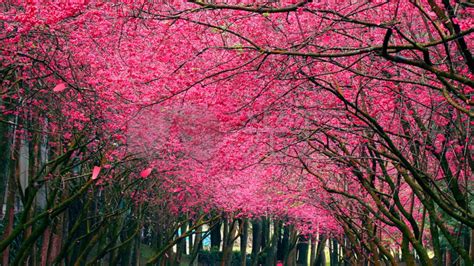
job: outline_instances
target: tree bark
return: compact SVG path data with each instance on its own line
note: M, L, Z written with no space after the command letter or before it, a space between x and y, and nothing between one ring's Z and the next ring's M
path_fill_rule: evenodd
M190 263L190 266L195 265L195 262L199 252L202 248L202 233L199 232L202 230L202 226L201 226L197 228L196 229L197 233L195 235L194 244L192 247Z
M240 243L241 265L242 266L246 266L247 256L247 252L248 232L248 220L246 219L242 219L241 224L242 228L242 232L240 238L241 242Z
M224 240L223 251L222 261L221 265L224 266L230 266L232 263L232 257L233 245L236 238L237 228L238 227L237 220L233 220L231 224L226 226L229 228L226 232Z
M284 265L290 266L291 265L296 265L296 247L298 236L296 231L293 225L289 225L288 227L289 239L289 244L287 247L287 253L286 251L287 256L286 256L284 261Z
M221 235L221 225L222 225L221 221L218 221L216 225L211 229L211 250L220 250L221 240L222 242Z
M5 239L11 234L13 230L15 210L14 207L15 203L16 185L16 180L15 176L17 172L15 168L15 164L16 160L14 158L10 158L12 167L10 168L9 179L7 185L7 189L6 212L6 219L4 219L4 226L5 230L3 234L3 239ZM10 247L8 246L2 251L2 265L9 265Z
M262 238L262 230L261 221L262 220L258 219L252 221L252 246L251 261L251 265L253 266L257 266L258 264L259 254L261 246Z
M300 236L298 240L297 249L297 261L298 265L300 265L307 266L308 258L308 244L307 240Z
M472 259L473 261L474 259L474 229L470 229L470 256Z
M314 264L316 266L321 266L326 265L325 258L325 251L324 251L326 244L327 237L324 235L320 235L316 250L316 258Z
M4 219L4 211L3 209L7 193L8 181L11 174L10 167L12 167L12 162L14 161L10 160L11 137L9 136L11 133L11 126L2 125L0 128L0 150L3 152L0 152L0 169L2 169L0 172L0 218ZM5 117L5 120L8 121L8 117Z
M48 251L50 246L51 240L50 242L51 230L49 226L44 230L43 235L43 239L41 249L41 266L45 266L48 265L48 256L49 252Z
M277 260L277 256L278 240L279 242L281 228L280 227L281 225L279 221L274 220L273 223L273 234L270 239L271 239L266 254L267 252L266 261L266 265L273 266L271 265L276 265Z

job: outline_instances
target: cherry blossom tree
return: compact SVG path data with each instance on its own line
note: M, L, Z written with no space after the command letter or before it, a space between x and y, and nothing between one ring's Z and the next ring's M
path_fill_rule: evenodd
M39 225L30 218L50 216L32 210L31 203L41 190L58 192L61 185L75 191L63 179L91 172L91 180L82 180L81 198L89 185L106 195L76 204L93 204L114 213L115 208L97 203L103 196L112 202L120 198L118 191L126 186L135 217L119 216L113 229L98 226L78 254L68 251L67 241L56 258L86 261L92 249L98 249L95 261L126 247L137 249L142 240L137 232L146 228L166 228L170 231L149 229L162 237L148 263L165 262L169 257L173 246L189 235L204 233L202 225L224 224L224 265L230 261L233 241L244 235L245 219L255 219L254 228L268 219L274 220L274 242L267 239L251 254L255 264L259 253L273 252L283 229L291 243L303 242L296 234L305 235L317 242L320 255L328 237L332 239L333 260L343 259L355 264L365 260L377 265L384 261L396 266L398 250L406 264L440 265L455 253L467 265L472 264L472 249L474 245L472 203L472 119L474 62L472 58L472 3L461 1L195 1L92 3L3 3L1 18L2 102L1 106L2 142L12 155L11 172L3 172L8 189L7 205L13 206L16 192L23 198L22 225L13 228L13 210L9 210L4 239L0 246L8 260L8 247L22 231L37 237L24 238L14 261L19 264L26 260L25 252L49 226L46 221ZM28 145L35 159L33 176L38 176L17 183L15 176L23 176L13 163ZM64 194L49 201L58 204L48 207L56 215L70 208L76 194ZM142 222L157 215L170 218L172 222ZM121 233L123 244L103 243ZM134 230L120 225L127 218L134 221ZM288 250L284 260L290 266L294 259ZM339 256L334 243L339 243L345 253ZM169 260L179 261L179 254Z

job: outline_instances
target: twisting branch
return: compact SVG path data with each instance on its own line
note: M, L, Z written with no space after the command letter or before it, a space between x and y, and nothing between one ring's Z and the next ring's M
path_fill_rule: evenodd
M236 5L218 4L209 3L205 1L193 0L189 0L189 2L199 5L205 8L212 9L221 9L238 10L256 13L262 14L265 13L283 13L288 12L295 11L310 2L312 2L311 0L307 0L299 2L295 4L284 7L279 8L266 6L240 6Z

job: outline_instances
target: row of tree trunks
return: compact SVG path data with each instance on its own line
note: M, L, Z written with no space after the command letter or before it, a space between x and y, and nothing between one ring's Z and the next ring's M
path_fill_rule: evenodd
M328 238L324 235L308 240L300 235L292 225L285 225L280 221L273 220L267 217L256 219L221 219L211 226L211 250L222 250L222 266L231 265L234 243L240 237L241 265L246 265L248 256L252 265L275 265L280 261L287 265L326 265L326 260L329 259L331 266L342 265L354 265L360 262L376 265L383 265L389 261L375 241L369 241L368 245L371 251L370 260L361 256L352 250L348 234L342 239ZM37 173L46 160L48 154L44 150L42 136L27 140L18 140L8 135L15 130L13 126L1 128L0 148L5 152L1 153L2 179L0 183L1 201L5 203L5 214L2 207L0 212L3 216L3 241L14 232L16 219L15 215L21 213L26 221L33 219L38 211L55 207L69 198L74 190L62 178L59 166L55 171L56 175L61 177L57 185L42 186L39 190L34 187L31 180ZM71 205L68 211L59 213L49 220L42 218L24 228L21 233L22 245L14 263L26 263L30 265L49 265L60 257L62 262L86 262L95 250L106 250L107 245L115 243L116 239L107 234L115 235L121 227L116 224L109 230L103 229L97 230L97 234L90 237L84 237L87 241L77 249L64 251L71 242L67 242L69 231L78 216L72 209L76 208L92 216L99 212L100 198L94 200L94 208L89 210L84 204L85 199L81 199L76 205ZM442 227L436 223L436 218L429 213L426 216L434 254L433 265L456 265L463 266L461 255L457 250L445 246L447 241L457 243L474 258L474 238L472 229L460 225L452 235L443 235ZM202 247L202 234L177 240L177 253L169 252L165 253L169 259L163 259L163 265L181 263L184 255L191 255L193 263ZM108 255L109 260L118 262L122 261L139 266L141 257L140 252L144 240L141 234L137 234L133 241ZM401 261L408 265L416 265L421 262L411 241L403 239L401 249ZM12 264L10 244L2 250L2 265ZM88 220L85 226L78 229L78 237L89 233L92 222ZM158 230L152 237L159 240L157 246L162 247L168 243ZM181 224L179 236L192 228L192 221L186 221ZM372 237L376 240L376 232L373 225L366 223L367 229L372 228ZM247 255L247 246L249 242L253 243L251 253ZM326 258L325 248L329 249L329 258ZM128 234L123 234L121 241L127 239ZM53 195L51 200L46 199L46 195ZM311 242L311 251L309 251L309 241ZM142 232L149 229L142 228ZM60 167L69 167L67 164ZM34 200L28 203L29 198ZM186 242L188 240L189 252Z
M317 239L309 240L304 237L298 235L297 230L291 225L283 225L283 221L276 221L266 218L261 218L248 221L247 219L230 221L225 220L216 224L211 230L211 250L219 251L221 244L218 240L223 233L222 248L222 261L221 265L228 265L232 259L231 255L235 239L240 238L240 265L247 265L247 259L250 255L250 265L275 265L279 264L290 265L325 265L325 258L324 249L326 246L327 238L323 235ZM338 265L339 258L337 252L333 252L334 265ZM249 241L249 234L251 239L251 253L247 254L247 250ZM333 246L338 249L335 239ZM251 234L248 233L251 225ZM311 253L309 249L310 244L311 240Z

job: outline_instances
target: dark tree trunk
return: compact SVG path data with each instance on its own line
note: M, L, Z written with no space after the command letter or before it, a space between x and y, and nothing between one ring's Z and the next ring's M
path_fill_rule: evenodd
M302 265L307 266L308 258L308 244L307 239L303 238L305 237L300 236L298 241L297 248L297 261L298 265Z
M43 235L43 239L41 247L41 256L40 254L41 260L41 266L45 266L48 265L48 250L50 246L50 242L51 230L49 226L48 226L44 232Z
M242 228L242 232L240 238L241 242L240 244L241 262L241 266L246 266L247 256L247 251L248 231L248 220L246 219L242 219L241 224Z
M313 236L311 239L311 243L310 256L309 266L313 266L315 262L316 258L316 250L317 246L316 241L316 237Z
M188 238L189 254L192 254L193 246L193 239L192 235L189 237ZM192 221L189 221L189 227L190 229L193 225Z
M289 239L285 254L286 254L284 261L284 265L288 265L288 266L292 265L296 265L296 251L297 237L297 233L293 225L291 225L287 226L288 229Z
M7 238L11 234L13 230L14 223L15 207L14 209L15 204L16 184L15 174L16 176L15 162L17 161L11 158L11 164L8 183L7 186L6 214L6 218L4 220L4 228L3 239ZM3 250L2 257L2 265L9 265L10 247L8 246Z
M278 243L280 236L280 226L281 226L280 222L276 221L274 221L273 234L270 240L270 244L267 251L266 261L265 265L271 266L276 265L277 259L277 253Z
M474 229L470 229L470 250L469 254L470 252L470 257L474 259Z
M221 234L221 225L222 225L221 221L219 221L212 227L211 232L211 250L218 250L220 249L221 241L222 241Z
M229 225L227 221L227 225L225 227L225 235L223 247L223 256L221 265L224 266L231 266L232 260L232 255L233 245L236 238L237 229L238 225L237 220L235 220Z
M431 237L433 248L434 256L433 261L433 265L438 266L442 266L442 253L439 240L439 232L437 226L434 222L432 218L431 217L429 218L430 224L430 229Z
M263 217L261 221L262 227L262 240L261 245L262 249L266 251L270 244L270 223L268 218Z
M11 126L0 125L0 152L0 168L0 216L3 220L4 213L3 212L3 208L5 197L6 190L8 185L8 181L11 173L10 169L12 161L10 159L11 151L10 153L11 140L10 136L11 130ZM8 118L4 120L8 121Z
M276 256L278 261L283 261L284 259L284 252L283 248L284 238L284 233L282 233L282 230L284 230L283 222L281 221L279 221L279 232L277 242L277 249Z
M258 262L261 245L262 239L262 229L261 220L260 219L252 221L252 246L251 261L251 265L254 266L258 265Z
M270 229L270 221L268 218L264 217L262 219L262 241L261 248L262 246L261 257L261 263L267 266L270 265L271 257L270 259L271 254L269 254L271 251Z
M139 233L135 238L133 248L132 259L132 263L131 265L135 266L139 266L140 264L140 251L141 237L141 233Z
M203 249L202 240L202 233L199 232L202 230L202 227L197 227L199 228L196 228L197 233L195 234L194 245L192 248L192 250L190 246L191 253L190 266L193 265L196 259L199 252L199 251Z
M401 246L402 252L402 259L407 265L408 266L414 266L415 264L415 259L409 248L409 242L407 238L407 237L404 236L402 240L402 248Z
M184 238L182 238L178 240L177 245L176 262L179 263L181 262L183 255L185 255L187 254L186 249L186 239ZM182 235L186 232L187 228L187 224L185 223L183 223L180 228L180 232L178 237Z
M316 250L316 256L314 264L314 266L321 266L326 265L325 258L325 254L324 250L326 245L326 241L327 239L325 235L320 235Z
M338 256L338 244L336 239L333 239L329 242L331 242L330 247L330 265L333 266L337 266L339 265Z
M452 254L450 250L448 249L446 249L445 252L445 266L452 266L453 264L452 258Z
M229 221L226 219L224 219L223 226L223 232L222 251L222 257L221 266L227 266L229 262L228 263L229 257L228 259L229 253L228 255L229 249L228 245L230 234Z
M285 225L283 229L283 235L281 243L281 260L284 261L285 261L288 256L290 243L289 244L290 234L288 225Z

